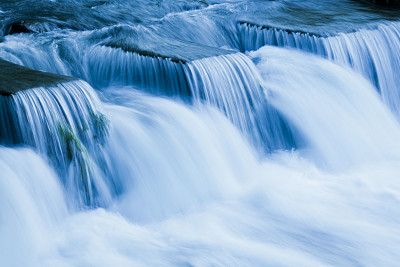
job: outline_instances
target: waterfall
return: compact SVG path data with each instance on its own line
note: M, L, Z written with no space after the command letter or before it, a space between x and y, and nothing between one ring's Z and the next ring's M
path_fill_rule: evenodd
M48 230L52 240L43 235L37 239L54 249L36 260L38 266L53 260L58 264L108 265L118 260L129 266L136 263L148 265L158 264L177 265L199 262L206 264L229 264L233 258L241 265L249 262L255 265L270 264L312 266L347 265L373 265L382 263L393 266L398 256L387 257L385 253L396 254L399 237L390 233L398 230L397 167L398 161L381 164L374 163L375 158L366 158L367 166L348 171L341 169L339 173L318 169L307 153L318 155L331 140L322 136L330 130L316 123L312 130L305 125L301 130L308 136L321 130L321 140L310 147L310 151L282 152L263 162L258 160L254 152L237 129L218 111L207 106L193 107L158 97L145 96L130 89L117 88L115 98L124 98L117 104L105 105L104 110L111 123L109 136L105 149L111 156L112 171L119 177L123 191L109 208L84 211L69 215L65 221ZM379 100L376 93L369 87L369 95L357 105L363 115L374 103L385 120L374 120L373 126L392 130L400 127ZM312 60L296 72L299 76L309 73L310 68L323 73L331 67L330 77L334 80L348 70L320 60ZM285 54L278 51L262 52L259 67L264 78L265 59L270 59L274 65L288 65L280 60ZM337 96L332 101L333 108L350 107L351 103L341 104L340 97L352 102L356 96L345 91L337 94L328 93L330 97ZM296 95L280 106L283 110L286 103L295 104L296 110L307 97L296 102ZM345 108L344 113L356 123L359 114ZM363 138L344 153L369 144ZM348 143L341 142L332 148L338 155ZM366 81L350 72L346 77L361 83ZM287 87L285 83L275 83L283 92ZM361 154L370 152L374 145L369 145ZM326 98L320 98L319 106L324 106ZM340 162L354 158L354 152ZM301 118L291 122L297 125L302 123ZM317 84L324 81L319 78L311 81ZM305 106L299 112L304 115L304 109L314 110ZM356 125L355 129L367 122L363 121ZM298 61L306 62L301 54ZM305 121L313 121L310 114ZM342 140L347 136L341 131ZM377 132L367 135L373 138ZM340 118L333 122L336 127Z
M102 113L98 97L87 83L82 81L70 81L50 87L40 87L18 92L9 96L0 96L0 140L2 144L9 145L25 144L34 148L40 153L48 157L53 162L60 174L63 174L65 184L71 193L77 194L77 205L104 205L108 194L103 180L95 179L95 171L92 161L102 157L101 146L105 141L107 130L106 119ZM68 175L68 168L76 169L73 175Z
M278 149L289 149L296 146L296 139L292 130L282 119L279 113L271 107L265 99L259 77L253 63L241 53L236 53L200 59L187 62L167 58L144 56L139 54L108 47L97 46L88 55L88 68L94 84L108 85L113 81L124 85L135 84L147 91L157 95L179 96L193 103L206 103L218 108L225 113L228 118L251 139L255 146L266 152Z
M323 37L317 34L307 32L295 31L266 26L260 26L255 24L244 22L238 22L238 32L240 43L240 49L243 51L251 51L256 50L265 45L270 45L274 46L296 48L305 51L315 53L319 55L325 55L326 53L322 40Z
M313 147L315 161L327 166L337 169L346 166L392 158L396 159L400 157L400 147L397 141L400 136L400 129L396 120L381 103L373 87L368 81L354 73L349 69L344 69L323 59L293 51L289 51L272 47L265 47L249 54L257 62L257 66L264 80L264 86L271 96L268 101L299 129L301 135L306 139L307 147Z
M302 140L273 107L265 100L264 91L260 85L260 81L253 63L244 55L233 51L166 39L164 46L158 51L154 45L165 40L140 27L132 27L125 25L114 26L76 36L72 36L86 42L90 39L93 45L78 46L75 41L66 39L56 40L50 44L32 40L36 45L44 48L40 49L28 47L19 43L18 50L13 49L12 43L4 44L6 52L0 51L0 55L7 59L20 64L39 69L83 78L99 89L106 88L111 85L134 85L151 94L178 97L193 104L202 102L216 107L223 111L234 124L245 133L261 154L280 149L290 149L301 145ZM13 37L9 39L20 41L21 37ZM78 49L83 49L85 53L77 53ZM44 55L55 55L50 59ZM139 43L134 37L141 40ZM173 50L178 47L178 51Z
M352 67L355 70L371 81L377 88L386 104L391 108L394 113L400 116L400 94L398 89L400 85L400 77L398 74L400 70L400 25L397 21L390 23L381 23L377 27L370 29L363 29L350 33L341 33L335 36L328 36L324 37L311 33L292 31L270 27L264 27L246 23L239 23L238 29L241 42L241 46L244 51L248 51L255 50L265 45L269 45L283 47L288 47L316 54L322 56L340 64Z
M266 100L261 80L254 65L247 57L240 53L193 61L188 64L191 85L190 87L194 100L198 102L204 102L218 108L225 113L232 122L247 135L251 137L256 147L264 147L265 151L270 151L278 149L290 149L296 145L294 133L281 116Z
M123 0L2 0L0 7L0 266L305 266L398 266L400 261L400 92L400 43L400 12L351 0L320 1L284 0L269 1L237 0Z
M0 233L2 237L0 241L0 256L2 264L10 266L17 265L36 265L39 255L51 249L49 245L51 238L50 232L54 229L54 224L62 222L66 217L68 213L62 187L55 173L39 156L29 149L15 149L0 147L0 167L1 171L0 176L0 208L2 212L0 214Z
M139 86L147 88L154 94L181 95L187 95L189 90L185 73L185 67L183 63L157 57L144 56L140 54L122 50L121 48L115 48L104 46L95 46L88 52L87 59L87 68L90 75L90 80L98 87L104 87L108 86L113 82L119 82L123 84L136 84Z
M247 162L239 163L239 158L254 159L254 151L228 120L219 112L206 106L189 107L164 99L143 95L130 89L115 91L114 96L126 100L118 106L114 105L107 105L105 111L111 122L111 126L109 138L105 148L108 153L113 155L110 164L124 191L116 208L119 212L139 222L154 222L181 212L189 212L214 200L219 200L239 190L237 183L241 180L246 180ZM231 157L225 158L226 153L232 153ZM237 163L235 170L230 168ZM220 126L225 130L220 133ZM172 197L178 193L178 198Z

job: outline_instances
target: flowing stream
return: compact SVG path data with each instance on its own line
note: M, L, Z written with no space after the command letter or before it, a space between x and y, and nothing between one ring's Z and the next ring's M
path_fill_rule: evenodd
M49 86L35 87L9 95L0 95L0 266L397 266L400 260L400 48L400 12L349 0L321 1L278 0L274 1L244 0L226 1L68 0L4 1L0 3L0 58L37 70L77 77L78 79Z

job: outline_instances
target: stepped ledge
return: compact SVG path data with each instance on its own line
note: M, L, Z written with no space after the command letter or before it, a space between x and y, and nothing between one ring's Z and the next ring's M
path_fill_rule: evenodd
M53 86L62 83L77 80L77 78L45 72L35 70L22 66L0 59L0 95L9 96L21 91L39 87L44 87Z
M192 61L206 58L229 54L236 53L237 51L207 46L195 43L162 38L159 42L153 42L137 43L128 39L110 41L101 43L103 46L120 49L126 52L136 53L143 56L152 57L159 57L164 59L168 59L176 63L181 63L185 64Z
M299 30L295 30L283 28L275 27L267 25L264 25L246 21L238 21L237 23L240 25L245 25L247 24L248 26L257 27L262 28L260 29L273 30L284 31L290 34L292 34L296 33L301 34L318 37L318 38L327 37L327 36L322 35L322 34L304 31Z

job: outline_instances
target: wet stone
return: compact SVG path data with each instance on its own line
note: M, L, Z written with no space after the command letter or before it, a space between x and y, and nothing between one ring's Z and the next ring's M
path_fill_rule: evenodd
M327 36L320 33L315 33L306 31L291 29L277 27L266 25L256 23L252 22L244 21L239 21L238 24L241 25L253 27L258 27L261 29L269 30L284 31L290 34L292 34L296 33L301 34L318 37L318 38L325 37Z
M400 0L366 0L366 1L377 5L391 7L395 7L399 8L400 6Z
M100 44L109 47L121 49L126 52L136 53L143 56L154 57L159 57L164 59L168 59L174 62L184 64L195 60L229 54L236 53L236 51L223 49L215 47L211 47L199 44L177 40L173 40L164 38L160 38L160 40L147 41L142 39L140 42L130 39L121 38L114 40L106 41Z
M39 71L35 70L22 66L0 59L0 95L11 95L21 91L39 87L44 87L53 86L62 83L72 81L78 78L71 77Z

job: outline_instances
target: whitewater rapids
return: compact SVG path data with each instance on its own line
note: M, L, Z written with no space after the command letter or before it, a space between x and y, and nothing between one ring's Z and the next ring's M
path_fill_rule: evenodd
M158 97L147 96L129 88L109 88L107 94L118 100L118 105L105 103L105 111L111 122L110 139L105 149L111 156L111 165L123 191L107 209L84 210L76 211L67 208L68 196L64 193L55 173L39 156L25 148L0 148L0 161L4 171L0 174L2 203L1 231L6 234L1 240L2 261L7 265L66 266L198 265L203 266L249 265L300 266L374 266L379 265L394 266L398 262L400 189L398 182L400 159L398 149L391 147L391 138L399 138L400 128L396 119L382 102L372 86L365 79L351 71L319 58L305 61L305 54L267 47L250 55L265 80L266 97L283 112L304 138L304 148L297 151L279 151L261 160L243 135L229 121L224 115L207 105L199 104L191 107ZM296 84L284 84L288 75L298 80ZM288 67L288 58L294 59L293 67ZM311 110L319 110L319 117L314 116ZM331 110L340 110L340 119ZM16 252L23 253L25 257L16 257ZM363 138L355 139L362 130ZM371 104L375 113L371 115ZM25 242L14 242L23 238Z
M400 105L399 82L400 58L396 44L400 44L399 15L348 0L277 0L273 1L171 0L156 1L136 0L84 0L24 1L2 0L0 4L0 58L42 71L73 76L80 80L48 87L38 87L9 96L0 95L0 266L352 266L398 266L400 259ZM223 51L185 62L178 59L193 43L207 51ZM128 45L149 48L140 42L145 35L154 43L146 53L109 46L134 36ZM176 58L158 56L157 45L167 43L179 39L179 45L170 51ZM11 33L10 23L22 20L31 32ZM273 28L236 24L256 17ZM311 35L305 31L328 33Z

